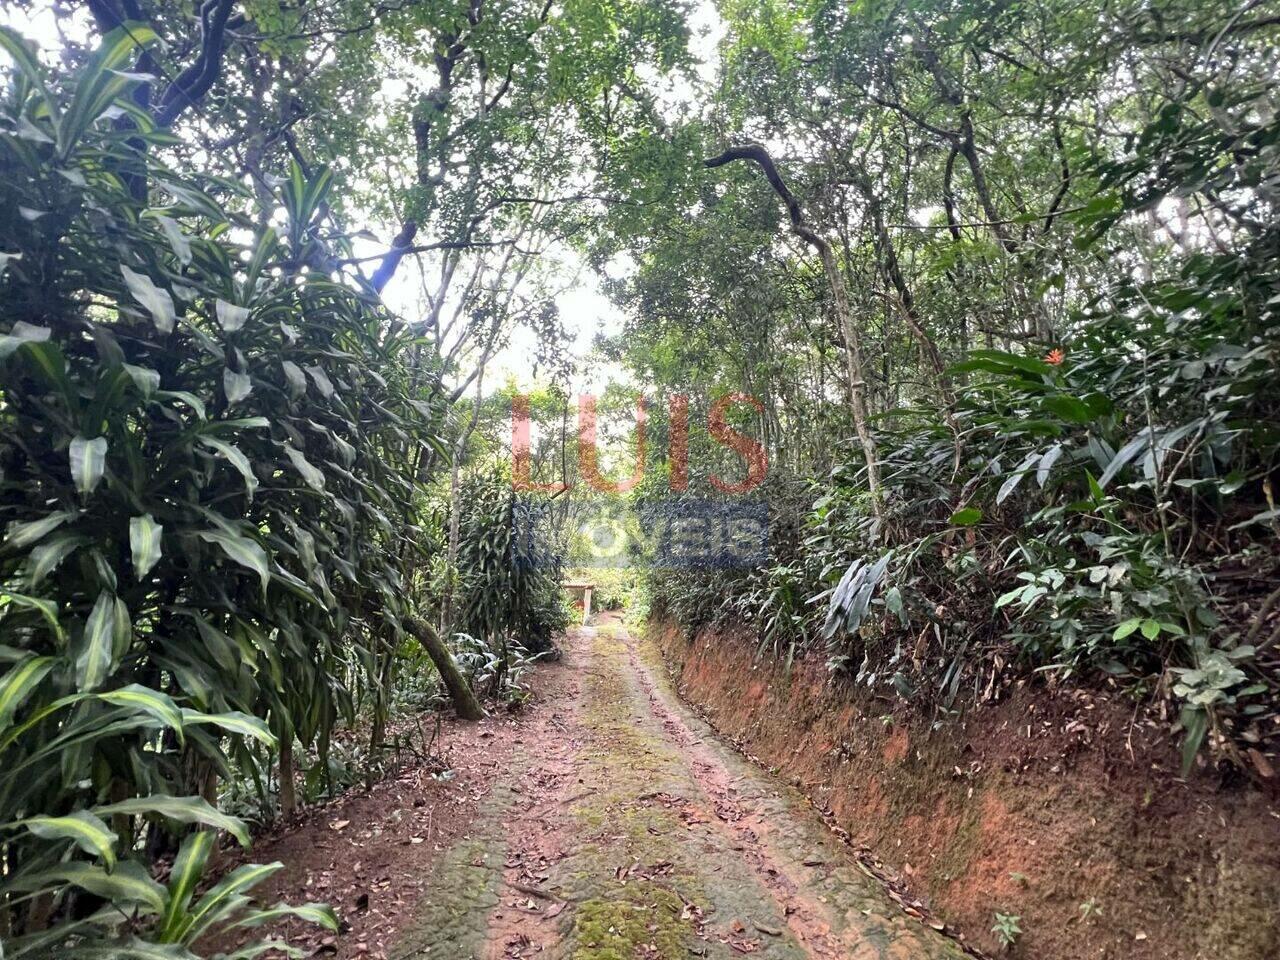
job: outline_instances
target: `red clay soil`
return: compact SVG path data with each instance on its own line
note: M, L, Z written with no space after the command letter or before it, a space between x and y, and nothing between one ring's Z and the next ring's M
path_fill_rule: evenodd
M1004 949L991 930L997 912L1018 917L1022 933L1006 955L1061 960L1275 960L1280 957L1280 917L1275 898L1280 879L1280 804L1277 792L1243 782L1227 784L1210 769L1180 780L1177 741L1166 723L1136 721L1134 711L1089 692L1016 691L1004 702L976 709L934 731L920 718L889 714L886 700L831 683L822 662L797 663L788 675L779 665L755 659L755 644L746 636L704 633L690 643L680 631L654 628L652 632L664 651L681 694L748 755L779 772L807 794L833 825L897 871L900 879L971 943L993 954Z

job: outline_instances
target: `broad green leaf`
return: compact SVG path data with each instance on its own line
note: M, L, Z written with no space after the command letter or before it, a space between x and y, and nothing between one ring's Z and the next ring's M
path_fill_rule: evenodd
M71 475L78 491L83 494L90 494L96 489L104 474L108 444L105 437L98 437L91 440L77 435L71 442L69 448L69 459Z
M230 733L255 739L273 748L277 745L277 739L263 721L238 711L233 711L217 714L211 714L185 709L183 713L184 724L193 725L212 725Z
M1086 471L1086 476L1091 496L1095 502L1102 502L1106 497L1105 492L1093 476L1091 472Z
M1043 489L1048 479L1050 471L1062 454L1064 449L1062 444L1054 444L1040 457L1036 473L1038 485Z
M1133 633L1138 629L1142 622L1141 618L1132 618L1119 624L1114 631L1112 637L1113 640L1120 640L1124 639Z
M39 816L27 819L17 824L41 839L54 840L70 839L85 852L100 858L110 867L116 863L115 847L119 839L98 816L83 810L64 816Z
M251 313L248 308L230 303L218 297L215 306L218 323L225 332L236 332L243 328Z
M0 335L0 360L6 359L25 344L43 343L49 341L52 331L46 327L32 325L24 321L17 321L8 334ZM6 255L7 259L0 263L0 268L11 259L16 259L18 255Z
M160 939L168 941L178 941L188 923L187 908L204 873L210 853L213 849L216 835L210 831L196 831L185 840L174 862L169 879L169 900L159 929Z
M286 360L282 363L282 368L287 380L290 398L295 400L305 394L307 387L306 376L300 367L294 362Z
M1184 731L1181 761L1181 774L1184 779L1191 774L1197 755L1208 731L1209 717L1206 708L1187 706L1183 707L1180 713L1180 721Z
M126 363L123 368L144 398L149 399L156 395L160 387L161 377L159 372L148 368Z
M118 625L117 608L118 600L108 591L103 590L99 595L87 620L79 643L75 650L75 660L77 688L83 692L94 692L104 683L112 668L116 643L116 630Z
M325 399L331 399L335 392L335 388L332 382L323 368L318 365L311 365L306 368L306 372L310 375L317 388Z
M30 892L55 889L65 884L75 886L112 902L137 904L153 913L160 913L165 905L166 890L153 879L141 865L132 861L119 862L110 874L100 866L72 860L47 871L15 876L6 886L14 892Z
M1033 452L1025 457L1018 467L1011 471L997 493L996 501L999 505L1015 490L1032 466L1040 457L1039 452Z
M154 814L180 823L199 824L230 833L244 846L250 846L250 835L244 821L221 812L200 797L175 797L154 795L133 798L94 809L103 818L118 814L139 815Z
M1052 413L1072 423L1085 424L1092 422L1095 418L1095 414L1087 404L1077 398L1064 394L1058 394L1044 398L1042 402L1043 407Z
M1117 452L1098 479L1097 484L1099 488L1104 489L1113 478L1135 457L1150 445L1150 428L1143 428L1136 437L1127 443Z
M30 583L33 588L38 585L66 559L77 548L87 542L87 538L73 533L64 533L43 542L33 548L30 553L29 570Z
M48 515L38 520L11 524L4 545L11 549L21 549L37 542L63 524L79 515L77 511L60 511Z
M200 538L207 542L218 545L228 557L238 564L258 574L265 592L270 576L269 562L266 552L259 543L246 537L220 531L206 531L199 534Z
M1004 367L1040 376L1051 376L1056 371L1054 367L1037 358L1014 354L996 350L980 350L970 350L968 356L971 360L984 361Z
M325 478L323 473L306 459L305 455L291 445L285 443L284 450L295 468L309 486L318 491L323 491L325 487Z
M169 217L157 214L156 219L180 263L185 266L191 263L192 259L190 240L185 236L177 222Z
M236 372L229 368L224 368L223 375L223 386L225 395L229 404L234 405L247 398L252 393L252 381L248 374Z
M162 557L162 538L163 526L157 523L150 514L130 518L130 540L132 559L136 579L141 580L151 571Z
M55 657L29 657L8 669L0 679L0 729L8 727L17 711L29 695L43 680L58 662Z
M966 507L952 514L949 521L952 525L959 526L971 526L975 525L981 521L983 514L979 508L973 507Z
M183 737L184 714L169 696L161 692L136 684L131 684L122 688L97 694L97 699L115 706L128 706L136 708L154 717L167 727L174 731L180 741Z
M131 293L138 302L148 310L156 327L161 333L168 334L173 332L176 321L176 314L171 295L168 291L157 286L149 277L135 272L125 265L121 263L120 270Z
M234 445L215 437L202 436L200 442L214 451L225 459L240 473L244 480L248 499L252 500L259 483L248 459L239 448Z

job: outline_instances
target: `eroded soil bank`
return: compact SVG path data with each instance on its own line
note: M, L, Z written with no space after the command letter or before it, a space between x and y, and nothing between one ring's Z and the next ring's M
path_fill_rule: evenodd
M1179 780L1176 741L1165 723L1134 723L1133 712L1090 695L1018 694L933 730L927 721L891 714L887 700L829 683L822 662L796 664L789 674L776 664L757 660L749 637L705 632L691 641L679 630L654 626L649 633L662 650L681 694L722 733L806 793L833 825L896 871L901 880L978 946L995 954L1002 947L991 931L997 912L1017 917L1022 933L1008 955L1066 960L1092 958L1258 960L1280 957L1280 914L1275 901L1280 878L1280 806L1276 795L1202 771L1187 782Z

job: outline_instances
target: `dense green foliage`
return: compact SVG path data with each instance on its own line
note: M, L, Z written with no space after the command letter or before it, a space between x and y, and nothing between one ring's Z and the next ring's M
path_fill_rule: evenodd
M500 650L515 641L536 655L550 650L555 636L567 626L566 600L560 585L563 574L563 559L538 505L514 493L508 473L498 470L467 477L460 498L461 549L458 561L460 579L454 628Z
M690 215L652 232L635 276L615 289L636 316L615 353L661 392L750 390L765 403L755 427L771 453L772 563L762 570L656 571L649 581L654 609L683 623L748 622L779 655L824 648L832 669L933 710L994 696L1021 671L1107 683L1179 708L1189 764L1206 736L1248 768L1238 747L1273 737L1279 658L1267 598L1276 575L1277 348L1280 319L1276 177L1280 175L1280 128L1275 119L1275 18L1223 4L1081 5L877 4L772 4L729 9L721 85L709 118L707 156L744 139L766 142L810 229L832 246L847 288L852 339L843 336L833 282L810 257L815 242L780 243L787 212L755 164L745 160L708 174ZM851 345L860 351L870 431L859 441L844 362Z
M11 327L2 342L3 586L6 672L3 690L4 748L9 755L2 818L9 826L6 930L65 957L67 929L51 942L39 934L53 914L89 918L98 899L125 900L161 917L150 930L157 942L191 944L215 922L242 910L249 873L216 891L223 907L188 907L212 837L196 833L183 846L167 895L130 861L150 812L158 812L146 849L164 851L163 820L194 821L247 833L204 803L218 777L229 777L228 748L243 768L265 775L276 740L325 747L339 717L353 714L354 682L379 688L402 633L406 573L416 559L414 463L432 441L439 416L426 393L414 398L405 359L411 340L372 303L314 268L329 255L316 230L330 180L323 170L308 182L297 167L280 189L280 232L237 212L245 200L230 183L152 167L145 198L129 187L141 142L166 138L146 123L127 142L111 121L116 98L137 81L122 72L147 32L113 32L74 78L48 77L12 35L5 44L25 66L7 100L1 149L7 252L2 293ZM96 864L64 858L76 847L96 857ZM92 915L93 925L116 926L121 915ZM71 887L79 892L62 903L47 897ZM7 955L27 955L20 937Z

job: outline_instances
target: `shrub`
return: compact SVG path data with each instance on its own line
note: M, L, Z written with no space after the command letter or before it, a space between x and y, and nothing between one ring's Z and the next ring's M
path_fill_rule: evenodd
M330 177L293 169L279 191L279 210L259 208L237 185L181 174L147 153L172 140L129 100L128 59L152 32L136 27L111 34L77 75L48 75L13 32L0 38L17 65L0 113L0 294L6 331L0 337L0 515L8 529L0 553L0 660L0 749L9 774L0 793L6 867L0 910L6 957L71 956L105 940L117 956L143 955L132 938L187 947L216 923L257 924L273 913L244 915L244 893L274 867L242 867L192 902L214 835L197 831L181 843L168 888L150 880L148 857L174 848L173 835L191 824L248 838L244 826L206 803L231 754L258 779L277 743L325 743L337 717L353 709L348 676L377 688L398 637L409 586L400 570L414 559L414 460L433 439L436 409L408 391L407 336L371 301L333 278L337 254L318 238ZM331 913L304 907L302 916L333 926Z

